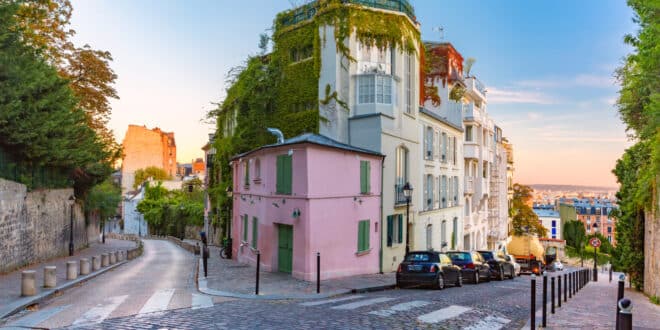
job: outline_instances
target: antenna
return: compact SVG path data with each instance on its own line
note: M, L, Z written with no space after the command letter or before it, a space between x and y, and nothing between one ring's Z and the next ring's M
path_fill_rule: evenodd
M442 40L444 39L444 28L442 26L432 27L432 31L437 32L439 33L440 37L439 39Z

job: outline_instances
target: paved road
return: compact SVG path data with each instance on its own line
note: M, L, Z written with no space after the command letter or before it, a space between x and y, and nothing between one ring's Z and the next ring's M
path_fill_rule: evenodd
M114 318L84 329L284 329L466 329L518 329L524 325L529 315L529 276L522 276L513 280L497 281L475 285L467 284L461 288L448 288L442 291L423 289L401 289L353 295L346 295L323 300L285 301L238 300L218 303L210 308L195 310L183 309L148 315L139 318L131 317Z
M166 310L182 308L201 308L213 306L214 301L212 297L200 294L196 290L193 271L197 263L195 256L167 241L155 240L145 240L143 256L65 292L58 296L44 302L34 311L24 311L5 322L5 327L13 326L55 328L72 325L94 327L105 319L129 316L134 317ZM219 302L225 299L214 299Z

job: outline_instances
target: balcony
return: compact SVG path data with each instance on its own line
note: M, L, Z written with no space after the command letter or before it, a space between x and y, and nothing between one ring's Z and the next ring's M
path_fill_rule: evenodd
M407 0L340 0L344 4L349 4L370 7L380 9L400 12L408 16L413 22L417 22L415 17L414 10ZM282 15L280 19L281 26L287 26L294 25L300 22L313 18L316 14L319 8L318 1L312 1L312 2L288 11L286 15Z
M467 158L477 159L481 159L481 148L478 144L469 142L464 143L464 158L469 159Z
M406 204L407 200L404 194L403 189L404 184L396 184L395 187L395 205Z
M474 103L471 103L463 105L463 117L465 120L469 120L477 122L481 122L482 118L481 109L475 106Z
M486 89L484 85L477 78L473 77L469 77L464 80L464 81L467 87L466 90L468 93L477 98L481 101L486 101Z
M470 176L466 176L465 178L464 176L464 190L465 194L473 194L474 192L474 178Z

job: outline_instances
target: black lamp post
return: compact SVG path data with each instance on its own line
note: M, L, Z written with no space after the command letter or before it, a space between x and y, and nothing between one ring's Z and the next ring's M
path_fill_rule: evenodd
M410 250L409 241L409 230L408 226L409 222L409 207L411 199L413 188L408 181L407 181L403 187L404 198L405 196L406 200L406 243L405 250L406 254L408 254Z
M228 213L227 211L228 216L225 227L227 239L226 240L225 253L228 259L232 259L232 248L231 225L232 218L233 198L233 191L231 185L227 187L226 192L228 199L229 197Z
M70 230L69 251L69 256L73 256L74 252L73 231L73 221L74 217L73 212L74 210L75 198L72 194L68 200L70 205Z
M596 283L598 281L597 262L597 249L599 249L595 246L593 246L594 250L594 262L593 275L593 279ZM598 233L598 223L596 222L593 223L592 227L594 231L594 235Z

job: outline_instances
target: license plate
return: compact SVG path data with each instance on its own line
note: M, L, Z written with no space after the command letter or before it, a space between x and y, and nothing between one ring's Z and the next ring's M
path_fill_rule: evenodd
M408 268L409 271L420 271L422 269L422 265L409 265Z

